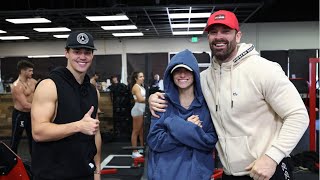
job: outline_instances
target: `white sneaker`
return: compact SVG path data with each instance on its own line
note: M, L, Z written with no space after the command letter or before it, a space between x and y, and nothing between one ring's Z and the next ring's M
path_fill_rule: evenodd
M139 149L138 152L141 154L143 154L144 150L143 149Z
M132 158L144 157L142 156L144 155L142 155L137 151L133 152L132 153Z

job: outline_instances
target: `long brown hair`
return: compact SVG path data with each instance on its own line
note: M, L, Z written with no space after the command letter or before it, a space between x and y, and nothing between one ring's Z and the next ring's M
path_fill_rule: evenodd
M131 76L130 88L132 89L132 87L136 84L136 80L138 77L139 73L144 73L141 71L134 71Z

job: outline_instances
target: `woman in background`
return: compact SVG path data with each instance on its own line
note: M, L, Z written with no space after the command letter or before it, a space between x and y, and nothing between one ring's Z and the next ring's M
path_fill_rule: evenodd
M131 138L132 147L136 147L137 145L138 135L139 137L140 145L143 146L143 120L143 116L145 109L145 101L146 91L144 87L143 88L144 80L144 76L143 72L133 72L132 76L131 77L132 89L132 93L135 100L135 104L132 109L131 111L131 115L133 119L133 126ZM142 157L138 150L133 150L132 154L132 158Z

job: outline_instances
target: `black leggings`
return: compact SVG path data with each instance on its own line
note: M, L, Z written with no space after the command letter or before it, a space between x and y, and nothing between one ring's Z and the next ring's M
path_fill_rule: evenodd
M17 153L19 143L20 143L24 129L26 130L26 134L28 139L29 151L31 155L32 150L31 146L32 142L31 122L31 119L30 112L22 112L18 110L14 109L13 108L12 117L12 130L11 145L10 145L12 150L16 153Z
M287 157L282 160L276 168L276 170L274 174L271 178L270 180L293 180L293 167L291 162L291 158ZM227 175L223 173L222 178L222 180L252 180L252 179L249 175L245 176L237 176Z

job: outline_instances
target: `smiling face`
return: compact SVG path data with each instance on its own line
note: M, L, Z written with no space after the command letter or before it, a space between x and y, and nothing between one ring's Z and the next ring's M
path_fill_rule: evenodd
M181 67L176 69L173 72L173 79L176 86L180 89L187 89L193 86L194 79L193 72L190 71L185 68Z
M242 35L240 31L238 33L236 30L232 29L225 25L220 24L216 24L211 27L208 32L208 37L209 45L213 55L214 55L219 62L227 62L229 61L236 55L237 51L237 44L240 43L241 35Z
M138 84L142 85L144 82L144 75L141 71L140 73L138 73L136 78L135 79L137 84Z
M92 63L93 57L93 51L90 49L80 48L82 49L73 49L71 48L65 51L65 55L68 60L68 63L67 68L71 71L75 72L79 74L85 74Z

